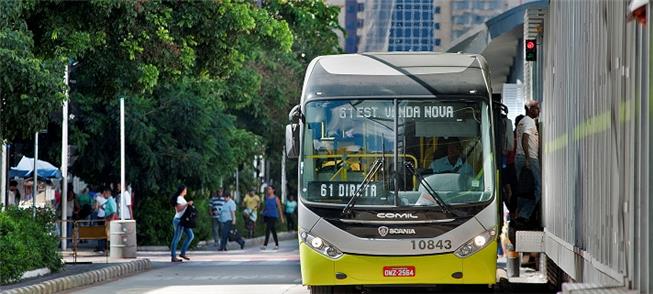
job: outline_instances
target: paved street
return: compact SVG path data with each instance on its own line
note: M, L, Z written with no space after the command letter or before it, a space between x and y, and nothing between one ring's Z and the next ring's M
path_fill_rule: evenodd
M262 251L258 248L252 248L221 253L210 251L190 252L189 257L193 260L179 264L171 264L169 254L165 252L144 252L153 263L153 269L147 272L89 288L81 289L70 293L149 293L153 294L170 293L263 293L267 294L278 293L308 293L307 289L301 285L301 278L298 255L297 240L281 241L279 251L268 250Z
M235 250L224 253L213 251L195 251L190 254L191 261L178 264L169 263L169 256L167 252L139 252L139 256L149 258L153 263L153 268L149 271L92 287L79 289L68 293L92 294L103 293L148 293L152 294L173 293L262 293L266 294L283 293L309 293L308 289L301 285L301 278L297 244L296 240L282 241L279 251L270 250L262 251L258 248L250 248L243 250ZM486 286L448 286L410 289L402 288L385 288L367 289L367 293L404 293L408 291L414 293L477 293L481 292L490 293L494 292L521 293L547 293L542 285L533 286L523 285L515 285L509 288L502 288L490 289Z

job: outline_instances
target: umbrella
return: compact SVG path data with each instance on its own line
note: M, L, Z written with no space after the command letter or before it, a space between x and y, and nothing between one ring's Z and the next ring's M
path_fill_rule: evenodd
M17 166L11 168L9 174L10 178L18 177L21 178L28 178L33 176L34 163L34 159L23 156ZM61 179L61 174L60 170L53 165L45 161L37 160L38 176L39 178L48 179Z

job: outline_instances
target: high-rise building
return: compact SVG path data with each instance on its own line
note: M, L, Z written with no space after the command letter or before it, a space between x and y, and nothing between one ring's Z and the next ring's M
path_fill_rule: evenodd
M435 11L433 0L396 0L392 1L368 0L364 4L364 20L359 47L360 51L432 51L436 42L434 38L434 29L435 31L434 16Z
M473 27L502 12L527 0L339 0L328 0L328 2L341 7L341 24L345 29L346 35L343 39L343 46L348 53L368 51L437 51L446 46Z
M432 0L396 0L393 12L388 47L388 51L433 51L435 41L434 34L434 9Z
M519 5L521 1L517 0L435 0L445 6L449 6L450 15L447 15L450 20L448 27L444 27L444 31L450 31L450 40L454 40L466 33L470 29L484 22L490 18L497 15L513 6Z

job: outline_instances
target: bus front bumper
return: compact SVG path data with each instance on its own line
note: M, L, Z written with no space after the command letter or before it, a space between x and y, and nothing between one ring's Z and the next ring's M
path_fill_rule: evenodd
M316 252L301 241L300 246L300 260L303 285L387 285L410 284L496 284L496 276L497 243L493 242L474 254L465 258L459 258L452 253L444 254L416 256L377 256L345 254L336 260L328 258ZM385 266L394 266L405 267L412 266L416 269L413 277L384 277L384 270ZM336 278L336 274L340 274L340 279ZM343 274L347 276L342 279Z

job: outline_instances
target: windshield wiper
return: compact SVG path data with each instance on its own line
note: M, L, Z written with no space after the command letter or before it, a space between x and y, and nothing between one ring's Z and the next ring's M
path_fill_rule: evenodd
M420 185L423 185L427 191L433 198L436 201L442 212L450 216L452 215L451 211L451 207L440 197L420 173L417 173L411 162L405 161L404 160L404 164L407 170L414 175L417 176L420 182Z
M374 161L369 172L365 176L361 183L359 184L357 189L341 213L344 217L344 215L349 215L353 209L356 203L357 198L360 197L367 187L374 176L383 166L385 154L383 154L382 157Z

